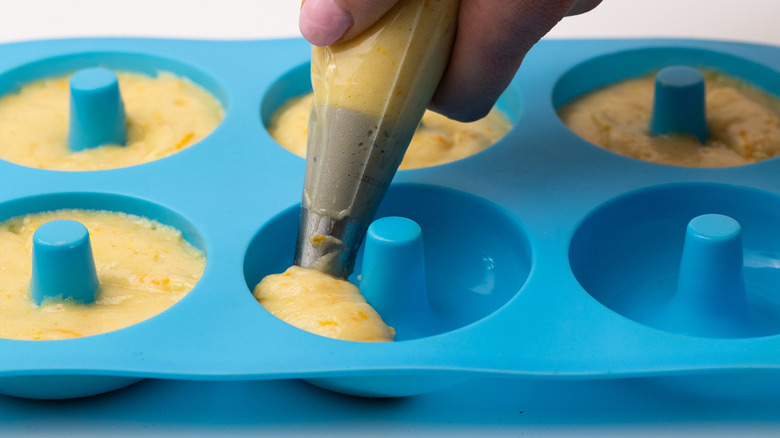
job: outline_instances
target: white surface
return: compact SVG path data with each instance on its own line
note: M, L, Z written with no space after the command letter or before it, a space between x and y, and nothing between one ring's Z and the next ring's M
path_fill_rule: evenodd
M3 3L3 11L0 15L0 42L84 36L138 36L205 39L247 39L293 37L299 36L297 18L300 0L135 0L129 3L101 0L10 0ZM548 36L557 38L600 37L634 37L665 36L736 40L780 45L780 2L773 0L603 0L601 5L589 13L564 19Z
M780 2L771 0L603 0L601 5L589 13L564 19L548 36L555 37L576 38L587 37L682 37L737 41L780 45L780 27L777 22L780 15Z
M24 401L0 396L0 436L207 436L285 435L350 436L380 435L395 436L629 436L779 436L780 418L763 405L690 399L685 406L668 407L665 396L636 389L633 382L535 382L527 384L486 380L463 385L449 391L403 400L376 401L333 395L297 382L195 383L149 381L123 391L89 399L61 402ZM136 0L129 4L102 0L15 0L4 2L0 20L0 42L91 36L131 36L212 39L249 39L297 37L298 0ZM593 12L566 19L548 35L557 38L606 37L686 37L743 41L780 45L780 3L775 0L607 0ZM516 391L511 404L500 404L489 397L500 391ZM419 412L431 403L441 405L441 412L429 418L420 418Z

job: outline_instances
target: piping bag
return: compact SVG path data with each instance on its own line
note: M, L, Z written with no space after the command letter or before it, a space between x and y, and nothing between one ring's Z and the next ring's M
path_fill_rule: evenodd
M442 76L450 55L456 29L459 0L401 0L373 26L353 40L325 47L313 47L311 76L314 96L308 127L306 168L294 264L346 279L353 271L357 252L422 117Z

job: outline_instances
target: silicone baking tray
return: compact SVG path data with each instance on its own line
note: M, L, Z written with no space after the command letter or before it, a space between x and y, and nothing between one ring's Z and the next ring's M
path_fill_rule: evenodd
M202 279L184 299L166 311L135 326L100 335L60 341L0 340L0 393L35 398L69 398L105 392L147 378L210 380L302 379L339 392L368 396L403 396L433 391L478 374L554 379L598 379L643 376L658 384L705 393L772 393L780 380L780 214L778 159L733 168L699 169L658 165L616 155L583 141L560 122L554 108L599 86L678 63L720 70L780 95L780 48L715 41L673 40L610 40L544 41L533 49L498 105L515 123L511 132L494 146L465 160L435 167L398 172L377 216L403 216L418 222L423 232L429 313L410 312L386 321L398 331L393 343L357 343L324 338L296 329L270 315L252 298L251 289L266 274L281 272L292 263L305 161L276 145L264 128L272 113L287 99L308 91L310 46L302 39L224 42L146 39L72 39L0 45L0 93L7 93L32 80L95 66L153 74L161 70L188 77L218 97L227 110L223 122L208 138L176 154L150 163L118 169L87 172L46 171L1 161L0 218L63 208L107 209L150 217L180 229L191 243L206 251L208 262ZM748 333L697 334L693 311L687 329L670 328L659 315L675 290L687 222L702 214L723 214L738 221L743 232L745 300L762 321L761 330Z

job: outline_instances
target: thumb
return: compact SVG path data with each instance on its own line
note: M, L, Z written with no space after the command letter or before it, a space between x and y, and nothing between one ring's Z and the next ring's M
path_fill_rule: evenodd
M351 39L360 34L380 19L399 0L304 0L299 17L299 26L302 36L311 43L318 46L325 46Z

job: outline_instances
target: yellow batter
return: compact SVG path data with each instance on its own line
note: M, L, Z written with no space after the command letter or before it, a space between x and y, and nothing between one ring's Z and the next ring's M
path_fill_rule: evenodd
M462 159L481 151L501 139L511 128L511 123L505 115L494 108L485 118L471 123L465 123L452 120L432 111L426 111L410 143L399 169L410 169L433 166ZM306 152L309 116L313 95L309 93L292 99L284 104L274 115L269 124L269 133L281 146L299 156L306 157Z
M255 288L253 294L260 304L277 317L294 326L318 335L345 340L368 342L383 342L392 341L395 331L384 323L379 315L366 301L356 286L348 281L339 279L315 270L292 266L283 273L266 276Z
M459 0L401 0L368 30L352 40L324 47L312 47L312 82L318 104L348 109L375 116L398 115L402 124L406 118L427 106L431 96L424 93L410 93L414 89L432 93L436 87L449 57L451 44L455 34Z
M706 118L710 137L706 145L701 145L694 137L678 136L650 136L649 123L652 111L654 87L654 75L625 81L591 93L560 108L559 114L563 122L571 129L586 140L611 151L637 159L663 164L692 167L723 167L743 165L774 157L780 154L780 100L736 80L713 72L703 72L705 76L706 96Z
M35 168L76 171L108 169L134 165L166 157L197 142L214 130L224 116L224 110L213 96L187 79L163 72L154 78L139 74L118 72L117 76L127 118L127 142L125 146L109 145L72 153L67 144L69 104L69 76L45 79L28 84L15 93L0 98L0 159Z
M206 261L203 253L186 242L178 230L148 219L122 213L84 210L59 210L16 217L0 223L0 338L35 340L64 339L98 334L129 326L159 313L176 303L194 287L203 273ZM100 287L95 303L81 304L69 301L52 302L37 306L32 300L30 294L32 239L35 230L42 224L55 219L72 219L84 224L89 231Z

